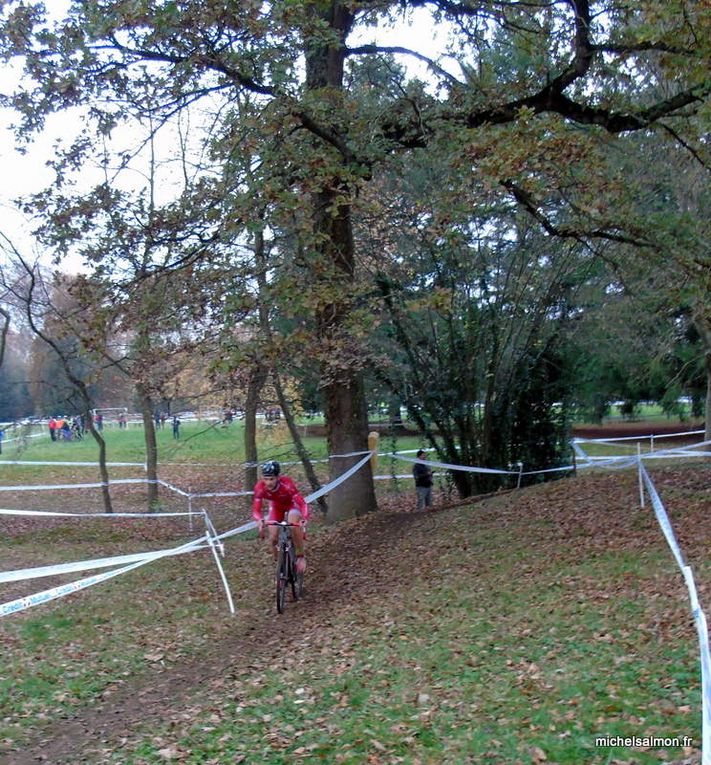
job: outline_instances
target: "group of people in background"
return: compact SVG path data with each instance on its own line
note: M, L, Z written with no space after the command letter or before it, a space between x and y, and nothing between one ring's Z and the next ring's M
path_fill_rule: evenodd
M71 418L65 416L51 417L48 422L48 426L50 435L52 441L61 441L82 440L86 429L84 419L81 415L77 415Z
M87 429L87 424L83 415L77 415L70 417L61 415L51 417L48 421L48 425L51 441L79 441L83 439ZM97 431L103 431L104 417L99 411L92 415L94 426Z

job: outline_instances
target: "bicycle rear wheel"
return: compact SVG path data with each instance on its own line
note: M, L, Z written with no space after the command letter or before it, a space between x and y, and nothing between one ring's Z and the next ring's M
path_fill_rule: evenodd
M283 548L279 548L276 570L276 604L278 613L281 614L284 612L286 597L286 591L288 576L288 559Z

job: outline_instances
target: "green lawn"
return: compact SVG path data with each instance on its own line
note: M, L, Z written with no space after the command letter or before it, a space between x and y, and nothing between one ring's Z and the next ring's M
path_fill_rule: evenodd
M270 565L253 536L230 541L225 566L236 600L237 616L230 618L212 560L206 552L154 563L83 593L0 620L5 659L0 670L0 746L37 747L43 723L97 704L120 715L128 691L166 682L173 672L195 660L194 685L182 702L166 690L149 712L158 716L143 729L137 723L123 742L86 741L90 762L124 765L156 765L170 760L193 764L321 762L426 765L473 763L587 765L697 763L700 729L700 674L697 643L683 581L649 510L637 509L635 476L597 474L545 485L469 507L421 516L382 516L329 527L315 525L311 538L312 560L304 603L289 603L284 617L274 615ZM186 537L184 527L110 521L111 533L96 520L77 529L64 521L47 530L37 525L9 546L7 535L0 542L0 552L18 561L71 560L161 546ZM669 477L669 509L702 588L711 583L708 558L709 526L703 489L709 470ZM693 748L605 748L594 745L599 735L692 737ZM343 565L347 576L333 579Z

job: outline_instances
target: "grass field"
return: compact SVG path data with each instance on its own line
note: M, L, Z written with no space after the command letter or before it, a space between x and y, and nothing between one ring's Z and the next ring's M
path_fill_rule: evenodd
M237 421L228 426L198 421L189 421L181 424L179 440L174 440L170 426L157 430L160 463L216 463L238 464L244 461L244 424ZM88 433L81 442L51 442L49 437L28 438L20 442L13 441L5 445L0 460L55 460L92 461L97 459L98 446ZM113 427L105 428L103 434L106 441L108 461L141 462L145 461L145 445L142 427L132 426L124 430ZM262 426L258 429L258 446L261 459L296 459L296 452L284 422L270 428ZM381 451L414 449L422 446L422 440L414 435L393 437L383 436L380 441ZM312 458L317 459L327 455L326 438L304 435L302 439ZM44 433L40 427L34 427L32 433Z
M381 514L332 527L312 524L306 598L278 618L273 607L271 562L253 534L229 541L225 565L238 613L230 617L212 557L206 551L156 562L75 595L0 620L0 762L16 765L43 756L49 763L111 763L125 765L320 762L355 765L495 763L688 764L700 762L700 675L697 641L684 584L650 510L639 508L634 473L585 475L434 513L402 513L397 499L383 494ZM191 537L183 519L42 520L0 517L1 570L170 547ZM708 551L711 540L711 466L652 469L708 613L711 573ZM228 432L196 436L195 466L181 475L201 475L199 464L215 463L206 471L212 481L229 453ZM596 736L690 737L689 746L597 747ZM67 576L0 586L0 601L60 584ZM242 520L229 502L215 508L214 519L220 531ZM65 453L79 444L33 444L23 456ZM125 441L109 432L116 459L130 460L132 432ZM5 465L2 482L20 483L30 468ZM55 494L55 506L75 507L79 494ZM31 500L17 491L12 506Z
M281 617L273 616L270 564L253 538L231 543L225 565L236 598L237 616L230 618L211 559L203 552L156 563L72 597L2 620L4 663L0 673L1 739L9 762L35 748L64 716L76 714L127 722L127 730L112 728L63 752L50 748L51 762L75 762L79 746L86 762L138 764L170 761L201 763L322 761L352 763L622 763L699 762L699 655L682 580L650 513L635 508L635 477L596 475L551 484L471 506L426 515L388 514L313 531L308 597ZM118 521L84 522L80 527L57 521L48 529L33 522L2 538L3 559L15 565L161 547L186 538L178 522ZM680 537L705 593L711 581L709 566L708 470L664 472L661 484ZM690 747L636 749L595 747L596 735L690 736Z

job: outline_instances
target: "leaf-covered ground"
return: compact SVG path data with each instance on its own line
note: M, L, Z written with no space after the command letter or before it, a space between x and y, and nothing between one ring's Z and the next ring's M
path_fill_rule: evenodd
M238 612L230 617L210 553L197 553L151 564L87 591L0 621L3 661L0 671L0 762L5 763L266 763L523 763L700 763L700 674L697 639L684 584L650 509L640 509L635 473L584 475L455 507L414 514L411 494L385 499L386 512L331 527L312 524L306 597L278 617L273 607L271 562L263 545L253 538L229 541L225 564ZM190 537L183 521L34 521L0 518L2 569L171 546ZM652 470L708 614L710 597L711 466L693 466ZM596 747L597 735L692 739L688 745ZM59 583L58 577L2 587L2 600ZM236 525L245 515L224 504L213 509L220 530Z

